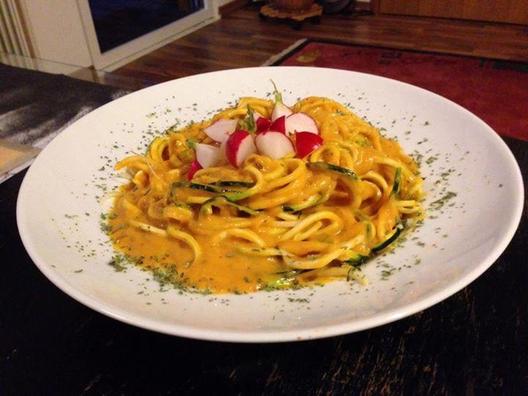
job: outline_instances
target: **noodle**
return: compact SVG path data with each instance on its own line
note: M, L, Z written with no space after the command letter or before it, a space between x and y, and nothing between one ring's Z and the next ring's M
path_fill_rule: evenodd
M398 143L382 136L377 129L340 104L328 98L310 97L298 101L292 108L293 112L303 112L315 121L324 143L304 159L295 158L294 154L278 159L254 153L237 168L227 164L221 164L197 171L189 182L187 176L195 159L193 145L197 142L215 145L203 130L217 120L246 119L250 109L269 119L275 105L271 100L245 97L235 106L219 112L210 120L190 125L179 130L171 130L152 141L145 155L134 155L117 162L116 169L127 169L131 180L118 191L109 221L111 239L116 249L142 266L152 270L171 269L171 281L197 290L215 292L249 292L261 289L290 288L337 279L346 279L366 282L358 268L365 260L391 244L411 218L415 220L422 218L422 181L416 163L404 153Z

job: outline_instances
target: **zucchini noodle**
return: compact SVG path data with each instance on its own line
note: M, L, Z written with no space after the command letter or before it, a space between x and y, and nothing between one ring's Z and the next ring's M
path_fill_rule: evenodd
M233 292L249 292L265 289L293 288L338 279L367 282L359 268L367 259L393 244L403 228L422 218L423 182L416 163L405 153L397 142L382 136L378 130L341 104L329 98L309 97L299 101L290 109L309 115L315 122L324 143L305 158L295 158L294 153L277 160L260 154L252 154L237 168L226 163L199 170L188 180L191 165L196 158L193 143L216 144L203 130L219 119L245 120L250 109L269 119L275 102L267 99L244 97L233 107L221 111L208 120L190 125L178 130L170 129L152 141L144 155L132 155L116 163L116 169L126 169L131 180L118 190L108 222L109 233L116 249L146 269L169 272L173 283L197 290L216 293Z

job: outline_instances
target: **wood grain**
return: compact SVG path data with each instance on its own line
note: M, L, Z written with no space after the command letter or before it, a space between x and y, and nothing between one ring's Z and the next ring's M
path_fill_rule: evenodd
M231 1L219 7L219 13L221 17L225 17L235 11L245 6L250 1L246 0L231 0Z
M262 64L270 57L280 52L302 38L337 40L351 43L407 49L423 50L513 60L528 61L528 30L522 26L466 21L384 15L324 15L319 24L305 23L301 30L295 30L287 25L271 21L263 21L258 17L259 5L252 5L234 11L221 20L173 42L115 71L115 74L147 80L151 82L159 82L204 72L233 68L257 66Z
M405 1L395 0L379 0L379 12L387 14L392 14L422 16L465 19L495 22L501 22L523 24L528 24L528 0L489 0L485 1L479 0L409 0Z

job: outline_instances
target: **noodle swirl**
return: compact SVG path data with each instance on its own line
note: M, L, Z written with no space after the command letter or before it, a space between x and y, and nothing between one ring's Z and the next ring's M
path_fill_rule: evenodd
M377 129L363 120L341 104L328 98L310 97L301 100L292 107L293 111L305 113L314 119L325 143L304 159L288 156L276 160L256 153L250 156L237 169L230 165L219 165L197 171L190 183L186 178L195 156L190 141L211 144L212 140L202 131L216 120L241 119L247 116L249 108L265 117L271 116L274 103L270 100L248 97L240 99L238 105L219 112L211 120L193 124L179 130L171 130L152 141L145 155L132 155L118 162L115 169L127 169L131 180L117 192L109 223L112 241L117 249L147 268L155 270L171 268L171 280L193 288L215 292L247 292L265 288L284 288L341 278L365 281L357 268L367 258L390 244L397 236L407 220L422 218L422 181L415 162L403 152L398 143L382 136Z

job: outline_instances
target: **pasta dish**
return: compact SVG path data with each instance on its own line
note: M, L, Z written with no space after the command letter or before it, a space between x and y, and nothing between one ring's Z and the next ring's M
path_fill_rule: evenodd
M245 293L259 290L286 289L343 279L365 282L360 267L366 260L392 245L403 229L422 217L423 180L413 159L404 153L398 142L382 136L379 130L336 101L322 97L307 97L288 107L282 101L281 95L275 90L275 99L242 97L235 106L220 111L210 119L188 125L180 129L172 128L153 140L144 155L132 155L117 162L116 169L128 172L129 181L118 190L108 221L109 234L116 250L141 267L152 271L159 279L187 289L216 293Z

